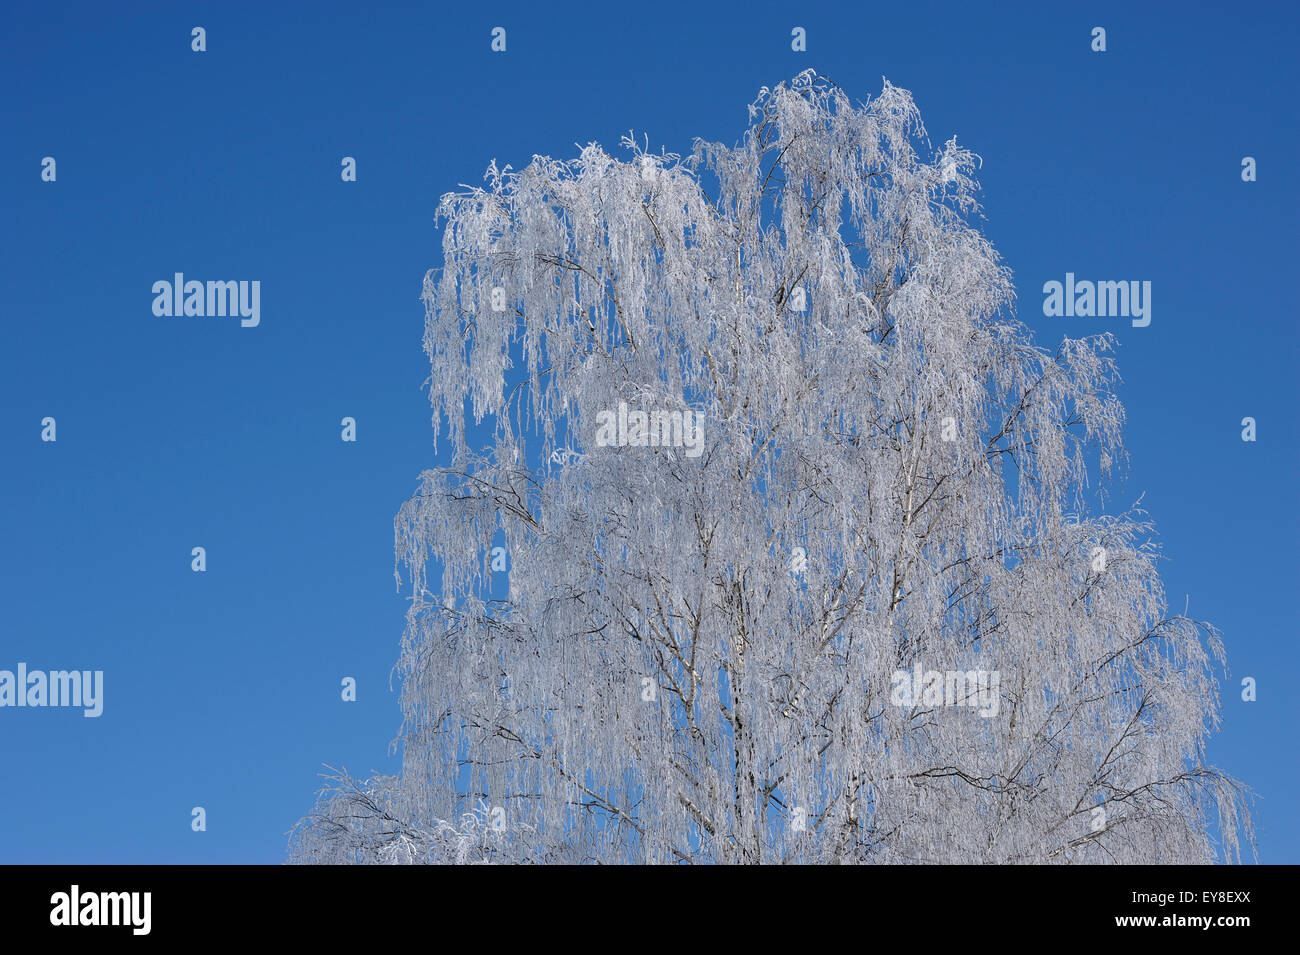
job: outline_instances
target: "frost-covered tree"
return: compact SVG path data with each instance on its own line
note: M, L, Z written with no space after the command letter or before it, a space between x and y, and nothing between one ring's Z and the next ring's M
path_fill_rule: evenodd
M625 163L590 145L569 163L537 156L523 171L490 167L483 187L444 196L444 265L425 277L426 335L435 431L449 434L451 466L429 471L396 519L397 552L414 589L400 658L402 775L363 782L339 775L293 836L292 856L303 861L1204 863L1253 849L1246 789L1203 761L1206 741L1217 725L1221 640L1213 627L1168 610L1143 512L1094 516L1092 485L1124 457L1110 335L1039 347L1013 317L1011 276L977 228L975 156L952 140L934 151L909 93L890 84L860 107L812 71L758 95L738 146L698 142L689 157L645 151L629 137ZM509 553L508 589L491 567L494 546Z

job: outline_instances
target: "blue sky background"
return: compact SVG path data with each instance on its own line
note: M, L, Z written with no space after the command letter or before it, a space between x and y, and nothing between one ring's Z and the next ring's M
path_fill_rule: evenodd
M432 215L441 193L480 180L489 159L522 168L534 153L569 158L593 139L614 153L627 129L683 154L695 137L735 142L757 91L813 66L859 100L888 80L913 92L934 143L953 135L981 155L987 233L1015 274L1020 314L1043 345L1109 328L1118 334L1131 470L1113 492L1116 507L1141 496L1160 532L1170 604L1223 629L1230 666L1212 761L1256 788L1261 861L1300 863L1297 775L1296 239L1300 14L1293 4L1056 3L492 4L8 3L0 17L0 577L0 667L104 669L105 715L86 720L78 710L0 708L0 863L282 862L288 828L310 808L322 763L389 772L401 713L389 687L406 601L394 588L392 519L424 468L436 465L424 380L422 276L442 258ZM1080 278L1152 280L1153 322L1042 317L1042 284L1070 270ZM153 316L151 283L179 271L194 279L260 279L262 323ZM358 182L340 181L340 157L357 157ZM790 51L791 27L807 28L808 53ZM357 418L358 443L340 441L341 417ZM492 27L508 29L507 53L489 51ZM1258 679L1258 702L1240 701L1241 677ZM207 29L207 53L190 52L191 27ZM358 702L340 701L343 676L359 680ZM56 157L58 182L40 181L41 157ZM194 545L207 547L208 572L189 570ZM58 443L40 441L40 420L57 418ZM207 808L208 831L191 832L191 807ZM1090 51L1090 30L1107 28L1108 52ZM1256 156L1259 181L1242 183L1240 162ZM1240 420L1257 418L1258 442L1242 442Z

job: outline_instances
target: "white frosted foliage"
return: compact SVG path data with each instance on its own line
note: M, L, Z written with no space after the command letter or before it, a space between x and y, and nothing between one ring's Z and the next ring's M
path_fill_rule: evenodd
M1014 316L1011 275L977 227L976 156L953 141L931 148L910 94L889 84L863 106L811 71L758 95L738 146L699 142L689 157L652 153L629 136L624 162L589 144L569 163L538 156L523 170L489 168L485 184L443 197L443 265L424 280L432 415L451 464L427 473L396 519L397 556L413 590L400 657L402 774L363 782L338 773L291 844L297 861L428 862L1200 862L1235 857L1251 843L1245 788L1204 763L1204 745L1218 723L1219 634L1210 626L1168 610L1144 513L1089 514L1090 486L1125 458L1110 336L1038 346ZM700 413L705 450L692 459L673 446L599 446L595 418L621 405ZM991 717L968 706L891 702L891 676L914 670L998 672L1001 702ZM494 588L489 554L499 545L509 554L508 593Z

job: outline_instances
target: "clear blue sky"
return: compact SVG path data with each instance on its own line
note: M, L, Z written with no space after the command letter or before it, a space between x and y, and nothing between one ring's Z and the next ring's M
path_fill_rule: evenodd
M1223 629L1231 666L1212 761L1256 788L1262 861L1300 863L1297 785L1296 243L1299 13L1293 4L1098 3L464 4L269 3L73 4L7 4L0 16L0 204L0 605L0 667L104 669L104 716L85 720L77 710L0 709L0 862L282 862L286 830L310 807L322 762L389 772L400 713L389 684L406 604L393 585L392 518L422 469L434 465L419 295L425 270L440 264L440 237L431 219L440 193L480 179L489 160L521 167L536 153L568 158L593 139L612 151L629 128L672 151L687 152L694 136L735 142L756 91L812 66L857 98L878 92L882 76L913 92L934 143L954 135L984 157L986 232L1014 271L1022 317L1043 344L1108 328L1118 333L1132 466L1114 501L1144 500L1160 531L1170 603ZM1041 285L1070 271L1082 278L1152 280L1153 322L1043 317ZM151 285L178 272L190 278L260 280L262 323L154 317ZM340 441L341 417L357 418L358 443ZM1257 157L1258 182L1241 182L1241 157ZM1240 701L1241 677L1258 679L1258 702ZM340 701L342 677L358 679L358 703ZM791 27L807 28L808 52L790 51ZM341 157L357 158L358 182L340 181ZM208 572L190 571L191 547L207 548ZM208 832L191 832L191 807L206 807ZM492 27L507 28L507 52L489 51ZM1106 27L1108 52L1090 51L1092 27ZM207 52L190 51L191 27L207 29ZM44 416L57 418L57 443L39 440ZM1240 420L1257 418L1258 442L1242 442ZM40 181L43 156L57 159L57 182Z

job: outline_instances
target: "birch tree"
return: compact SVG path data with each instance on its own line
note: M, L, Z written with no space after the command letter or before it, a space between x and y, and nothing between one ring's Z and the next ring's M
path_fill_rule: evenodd
M298 861L737 863L1181 863L1236 859L1253 848L1246 788L1205 762L1205 744L1220 722L1216 677L1225 653L1216 629L1167 607L1151 524L1139 506L1103 514L1094 489L1124 463L1113 337L1103 334L1041 347L1015 318L1012 277L978 227L976 156L954 140L932 147L910 93L889 84L863 105L811 71L757 95L737 146L698 141L688 156L653 151L627 136L621 160L590 144L569 162L537 156L521 171L490 165L484 183L442 197L443 263L423 284L433 423L450 463L426 472L395 520L397 560L412 594L399 660L401 776L359 781L337 773L292 838ZM494 546L508 554L508 576L492 567Z

